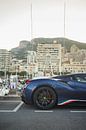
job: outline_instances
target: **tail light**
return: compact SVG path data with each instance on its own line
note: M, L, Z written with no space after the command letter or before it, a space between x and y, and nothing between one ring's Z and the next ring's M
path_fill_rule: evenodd
M26 80L25 83L28 84L32 81L30 80Z
M23 91L24 93L27 86L31 81L32 80L27 80L26 79L25 84L23 88Z

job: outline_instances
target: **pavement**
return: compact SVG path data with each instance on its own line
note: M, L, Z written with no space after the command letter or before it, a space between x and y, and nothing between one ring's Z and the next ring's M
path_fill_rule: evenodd
M20 92L18 92L14 90L10 90L8 95L2 96L0 96L0 100L17 100L21 99Z
M2 96L0 96L0 130L85 130L86 128L86 107L82 106L62 106L54 108L50 110L45 110L47 111L40 110L36 108L32 105L28 105L24 104L21 100L20 93L18 92L13 93L13 91L11 91L8 95Z
M10 95L0 96L0 100L14 100L21 99L20 95L16 95L18 94L14 95Z
M11 101L7 100L9 101L0 101L0 130L85 130L86 128L86 107L59 107L59 108L57 107L51 110L47 110L45 111L36 109L35 107L31 105L27 105L20 101L14 100L15 101Z

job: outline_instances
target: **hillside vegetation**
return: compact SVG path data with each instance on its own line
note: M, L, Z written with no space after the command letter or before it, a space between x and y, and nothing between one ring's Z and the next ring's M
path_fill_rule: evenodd
M48 43L49 44L55 42L53 41L58 41L55 43L60 44L67 49L68 53L69 52L72 45L76 45L79 49L86 49L86 43L82 43L77 41L75 41L65 38L35 38L30 42L31 41L26 41L24 40L19 43L22 45L17 46L19 47L13 48L11 50L12 54L15 58L19 59L23 59L26 58L27 52L28 51L32 51L30 50L36 51L37 49L37 44L40 43L45 43L43 44Z

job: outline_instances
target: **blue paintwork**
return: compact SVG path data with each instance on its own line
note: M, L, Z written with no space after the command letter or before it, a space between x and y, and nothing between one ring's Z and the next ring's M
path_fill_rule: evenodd
M82 101L86 101L86 82L78 81L76 80L76 76L84 77L83 76L86 78L86 74L74 74L72 75L62 76L58 76L50 78L38 79L31 80L31 81L27 86L25 90L22 94L23 100L24 100L29 103L32 103L32 98L33 94L37 88L44 86L48 86L53 88L56 93L58 97L57 102L58 105L62 103L64 104L64 102L70 100L74 100L78 101L78 100ZM60 79L62 81L60 81L56 79Z

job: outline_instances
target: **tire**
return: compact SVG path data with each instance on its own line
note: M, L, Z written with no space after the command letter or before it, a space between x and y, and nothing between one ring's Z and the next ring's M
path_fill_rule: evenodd
M44 86L46 87L41 87L37 89L34 93L33 97L33 101L34 105L40 109L46 110L49 109L53 108L56 104L56 98L57 100L56 96L57 98L56 94L52 88L50 87Z

